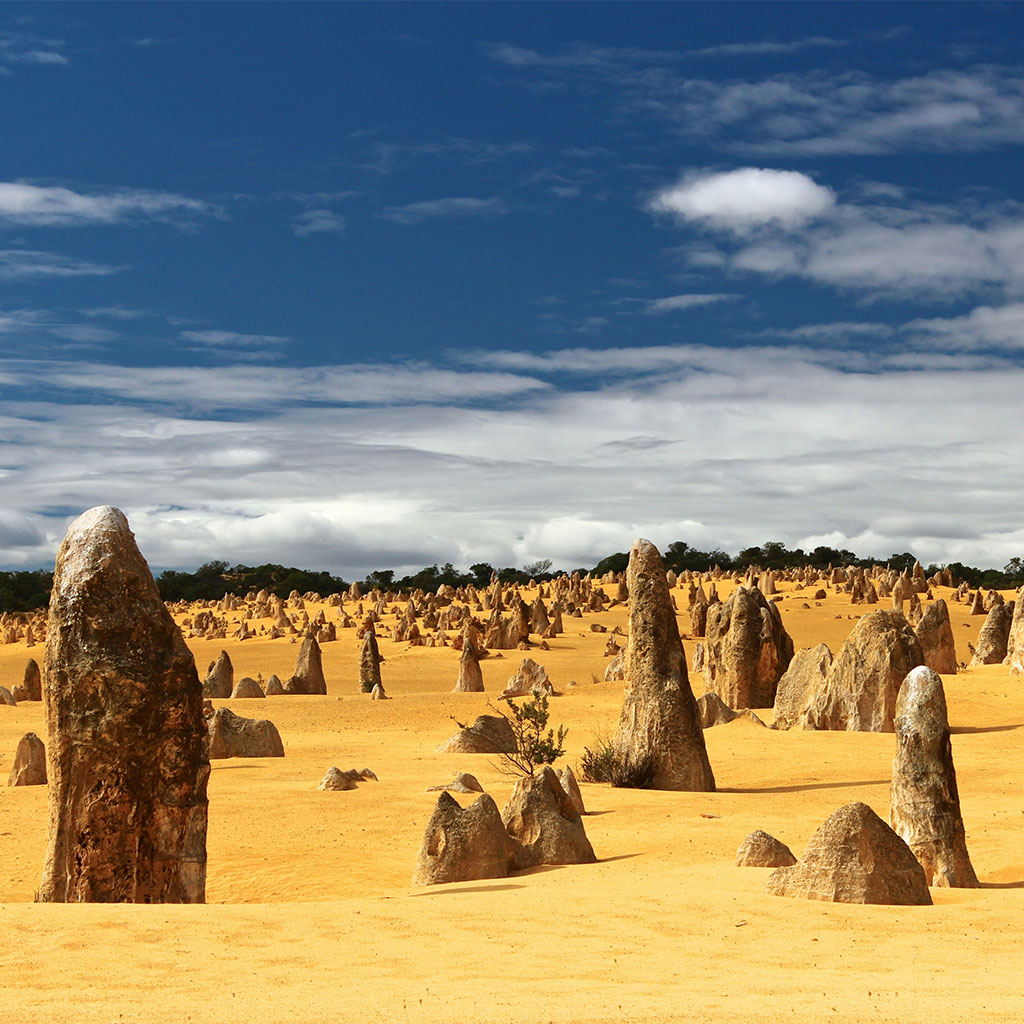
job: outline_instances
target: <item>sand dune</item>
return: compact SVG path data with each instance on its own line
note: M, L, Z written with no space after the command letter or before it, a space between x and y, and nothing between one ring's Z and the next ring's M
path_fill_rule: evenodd
M413 890L409 884L418 845L437 795L425 791L457 770L472 771L501 805L512 786L485 755L436 755L434 748L496 696L523 656L515 650L483 661L486 694L453 694L459 656L450 649L410 648L381 639L388 702L372 702L357 689L358 644L352 630L339 630L339 640L322 648L329 695L226 701L239 715L272 718L284 738L285 759L215 761L210 782L209 868L206 906L38 905L31 902L45 852L46 794L42 787L0 789L0 902L5 946L0 1021L67 1022L504 1021L1002 1021L1024 1019L1019 973L1024 927L1024 813L1019 791L1024 769L1024 685L999 664L944 677L969 851L984 887L976 890L933 889L933 908L846 906L775 898L763 892L768 870L734 868L735 850L748 831L763 827L801 854L810 835L838 805L862 799L886 819L894 737L886 734L777 732L740 720L705 732L719 792L696 794L625 790L584 783L585 823L598 864L539 869L504 879ZM574 764L595 735L615 727L623 684L601 682L605 636L588 632L591 621L626 627L626 609L571 619L549 652L534 653L563 695L552 700L552 720L569 725L567 762ZM783 582L782 617L798 648L824 640L836 651L864 609L833 593L819 606ZM190 641L201 675L223 646L240 675L290 675L298 647L284 640ZM0 770L6 778L21 734L45 731L40 703L0 708ZM373 769L381 779L342 793L318 792L316 785L329 766ZM940 591L948 601L961 661L984 620ZM0 645L0 684L14 686L37 647Z

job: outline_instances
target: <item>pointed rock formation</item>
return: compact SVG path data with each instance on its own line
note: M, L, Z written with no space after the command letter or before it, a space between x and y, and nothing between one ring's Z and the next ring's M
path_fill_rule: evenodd
M941 677L932 669L923 666L913 670L906 678L899 693L895 721L898 751L894 760L890 802L890 822L894 831L905 841L924 869L929 886L977 887L979 883L968 855L952 755L945 697Z
M840 807L812 836L802 860L791 866L778 868L768 879L765 890L775 895L844 903L900 905L931 905L932 901L924 871L905 842L866 804L855 802Z
M302 644L300 649L294 674L283 685L286 694L323 695L327 693L326 683L322 667L321 650L315 637L307 635Z
M283 685L276 674L272 674L267 681L265 689L265 696L269 697L272 696L283 695L285 692Z
M704 679L708 689L717 693L729 707L760 708L771 707L774 703L777 685L793 658L793 642L783 626L777 606L767 600L760 589L739 587L726 602L712 605L707 612Z
M595 863L596 857L587 836L580 815L555 772L549 765L543 765L530 774L519 778L501 815L506 831L520 844L515 856L515 868L523 869L545 864Z
M1009 636L1016 602L994 606L988 614L981 628L975 652L970 662L971 666L1002 663L1007 655Z
M510 677L499 699L528 696L534 694L550 696L554 694L554 689L544 667L540 665L530 658L524 658L514 675Z
M627 655L630 676L613 744L627 772L650 770L654 789L713 791L716 783L708 760L698 710L688 680L686 660L668 590L664 567L659 552L650 541L639 539L632 545L627 573L630 602L630 621Z
M1011 675L1024 675L1024 587L1017 594L1007 642L1007 651L1004 662L1010 666Z
M814 647L802 649L795 654L786 672L779 682L775 699L773 729L788 729L797 724L804 710L814 695L821 691L833 662L832 653L826 644L820 643Z
M728 707L715 692L709 691L696 700L697 706L701 721L702 728L706 729L721 724L726 724L733 721L740 716L738 712Z
M555 773L562 787L568 796L571 803L578 814L582 816L586 813L583 797L574 773L571 767L567 766L561 769L555 769Z
M442 792L427 825L412 879L412 885L431 885L480 879L507 877L516 853L516 845L506 831L497 807L490 795L482 794L464 810L448 792Z
M222 650L217 660L210 664L206 677L203 683L203 696L207 698L216 698L225 699L230 697L233 691L234 675L232 663L227 652Z
M222 759L234 757L284 757L285 753L279 732L272 722L265 720L241 718L226 707L219 707L210 718L208 725L210 759Z
M914 630L921 646L925 665L936 672L943 674L955 674L957 670L957 662L953 632L945 600L940 598L928 607Z
M788 847L777 839L762 830L755 830L744 839L736 854L736 866L765 867L784 867L796 864L797 860Z
M851 632L833 663L821 690L814 694L799 721L805 729L892 732L897 695L903 680L912 669L924 663L920 645L907 620L897 611L878 610L860 619Z
M71 525L58 553L50 600L44 696L48 732L49 828L46 860L37 900L45 902L203 902L205 897L208 758L201 686L192 656L169 613L121 511L105 506L88 510Z
M380 668L381 658L375 631L371 628L365 633L360 655L359 670L359 681L361 693L372 693L375 687L380 686L383 693Z
M475 627L471 624L467 624L462 634L462 651L460 659L459 673L454 692L483 692L484 688L482 671L479 663L483 653L479 641L479 636Z
M43 741L34 733L24 734L18 745L7 786L47 785L46 753Z
M14 687L13 696L16 702L42 701L41 674L39 666L35 659L28 659L22 683Z

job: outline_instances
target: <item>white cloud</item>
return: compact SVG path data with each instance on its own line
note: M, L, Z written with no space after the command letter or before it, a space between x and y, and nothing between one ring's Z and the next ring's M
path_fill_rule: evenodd
M264 336L212 332L194 332L228 339L223 342L204 342L233 352L233 366L172 366L138 367L85 362L19 361L17 365L25 383L45 377L48 386L71 395L77 392L105 396L128 403L159 404L194 413L198 410L266 410L311 404L374 406L393 404L469 403L510 398L549 388L549 384L532 377L504 372L455 371L418 363L396 364L353 364L301 367L275 367L270 373L266 367L237 365L237 360L246 358L245 348L265 345Z
M292 231L299 236L304 236L319 233L342 233L346 227L346 220L342 215L328 209L310 209L298 214L292 221Z
M249 334L220 330L192 330L180 332L183 338L216 348L272 348L284 345L289 341L287 337L256 334Z
M385 208L381 215L385 218L404 225L414 225L430 219L458 217L487 216L501 215L507 212L504 202L500 198L447 197Z
M679 63L684 51L663 53L624 48L579 47L556 55L512 46L491 47L491 58L520 73L529 88L563 89L574 86L586 91L590 103L595 92L612 92L614 107L632 117L667 123L682 136L709 141L728 151L754 156L860 155L930 151L971 152L1024 141L1024 69L1018 65L983 64L970 67L940 67L901 77L883 77L852 69L783 72L759 77L707 78L689 77ZM840 41L814 37L789 43L766 41L722 45L688 53L685 57L769 54Z
M916 337L917 343L925 347L956 351L969 351L987 348L1024 352L1024 303L1011 303L1000 307L981 306L965 315L951 318L931 318L914 320L907 325L906 330Z
M77 277L84 276L106 276L123 271L125 267L106 265L60 254L34 250L8 249L0 251L0 279L16 279Z
M649 314L662 314L695 308L735 299L737 295L722 293L707 294L682 294L646 301L644 311Z
M849 45L848 41L831 37L814 36L785 41L773 40L760 40L748 42L719 44L699 49L688 51L688 56L715 57L777 55L786 55L813 48L839 48Z
M170 193L128 189L91 193L77 192L66 187L39 186L22 182L0 182L0 221L25 227L78 226L147 220L179 221L218 213L216 208L202 201Z
M834 193L801 172L747 167L732 171L716 173L694 173L687 175L675 186L658 192L649 203L654 212L674 214L681 221L693 221L715 228L743 232L771 224L793 229L829 211L835 204Z
M327 567L351 576L378 568L415 568L439 560L518 565L532 557L552 557L559 566L588 565L644 534L663 546L675 539L733 550L771 538L795 544L817 536L868 556L913 549L922 559L999 565L1024 549L1018 497L1024 483L1024 438L1011 416L991 417L975 431L979 409L1015 409L1024 383L1020 366L951 359L948 370L932 370L930 352L897 371L869 353L833 353L812 348L749 347L736 352L694 347L669 358L666 350L566 350L549 358L507 352L505 361L556 373L586 364L607 372L598 387L576 392L508 377L505 403L487 397L503 376L482 369L435 378L428 369L387 366L337 369L337 381L285 367L281 378L246 367L168 372L89 365L53 377L68 405L26 399L44 372L39 365L0 362L10 384L0 418L5 445L5 509L12 518L6 542L0 529L0 565L42 564L51 559L69 516L90 505L111 501L128 511L144 553L154 565L194 566L212 557ZM247 396L230 415L217 413L224 389ZM324 401L368 391L364 404L329 406ZM179 412L150 404L173 397Z

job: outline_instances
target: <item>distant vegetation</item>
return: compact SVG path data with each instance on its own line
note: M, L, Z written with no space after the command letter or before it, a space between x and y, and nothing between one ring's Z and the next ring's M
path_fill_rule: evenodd
M210 560L192 573L166 570L156 580L165 601L216 600L226 592L241 596L252 590L265 589L283 598L294 590L303 593L313 591L324 595L346 590L350 583L329 573L268 564L254 567ZM721 549L701 550L675 540L663 551L666 567L675 571L708 571L716 565L727 571L745 570L751 564L774 569L808 566L824 570L828 566L886 564L899 571L912 567L917 558L910 552L892 553L887 559L861 558L849 550L820 546L807 553L802 549L788 549L783 543L771 540L758 547L747 547L733 557ZM517 568L507 567L496 569L489 563L475 563L464 573L450 563L430 565L413 574L397 578L394 570L378 570L358 582L363 593L375 589L436 591L441 585L485 587L495 573L503 583L525 583L532 579L549 580L554 574L550 558ZM53 572L37 570L0 573L0 611L28 611L47 607ZM943 568L949 568L958 582L965 581L972 587L1008 589L1024 585L1024 559L1015 556L1001 570L973 568L960 562L924 566L929 576ZM624 572L629 553L619 551L600 560L595 567L578 567L580 573Z

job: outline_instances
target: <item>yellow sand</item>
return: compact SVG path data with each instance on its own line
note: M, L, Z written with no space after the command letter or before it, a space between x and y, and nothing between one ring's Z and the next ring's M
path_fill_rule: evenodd
M453 694L457 653L381 642L388 703L357 693L354 630L323 648L329 695L229 702L237 714L273 719L285 740L286 758L215 761L210 784L207 906L39 905L31 903L45 848L45 787L0 788L0 933L3 937L0 1022L334 1022L807 1021L1015 1021L1024 1018L1021 971L1024 961L1024 683L997 665L945 677L968 846L983 889L933 890L934 908L844 906L772 897L763 892L768 870L735 868L735 850L748 831L763 827L801 854L810 835L838 805L861 799L887 818L892 735L776 732L740 721L704 733L720 791L712 795L635 791L583 784L587 832L600 859L595 865L546 868L504 879L412 890L408 882L435 795L424 791L459 770L472 771L501 805L511 787L486 756L433 753L455 727L483 712L524 655L512 650L482 663L488 694ZM564 695L552 701L553 720L569 725L567 762L575 764L595 733L613 730L623 684L602 682L606 636L589 632L590 622L625 625L625 608L565 621L568 632L536 656ZM798 647L825 640L835 652L863 609L832 593L821 605L784 584L783 618ZM190 641L201 675L223 647L229 651L237 674L290 676L298 647L281 641ZM0 782L5 781L19 736L30 730L45 734L41 704L0 707ZM320 793L315 786L329 766L373 769L381 778L350 792ZM952 614L959 656L964 662L982 624L943 590ZM20 683L26 659L43 649L0 645L0 685Z

